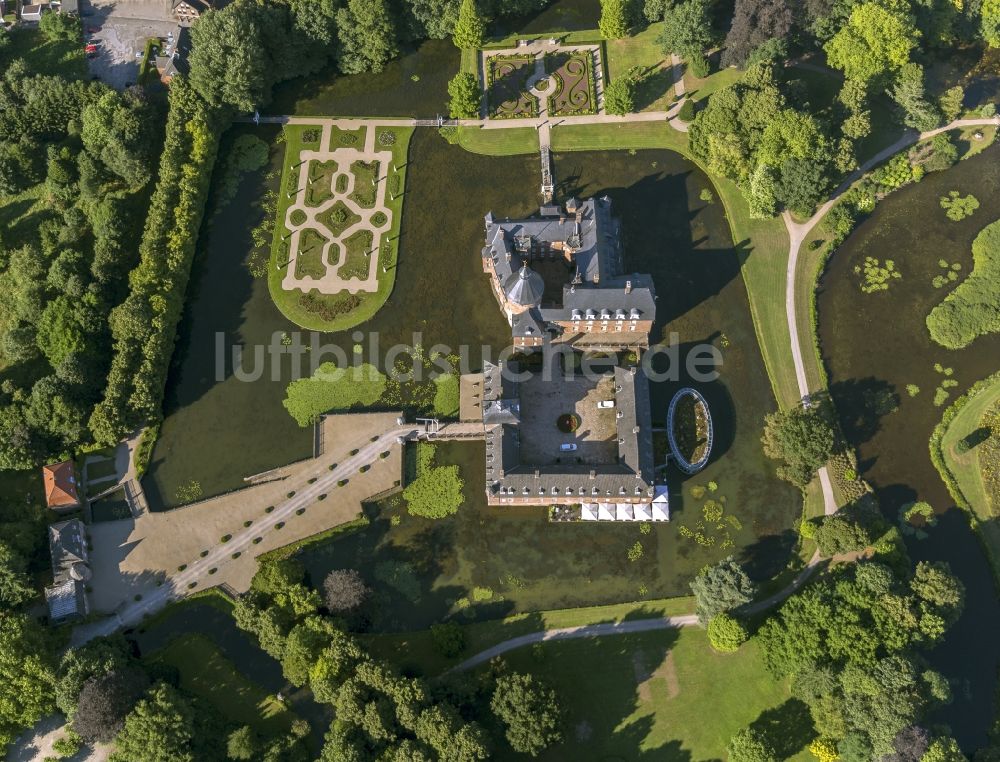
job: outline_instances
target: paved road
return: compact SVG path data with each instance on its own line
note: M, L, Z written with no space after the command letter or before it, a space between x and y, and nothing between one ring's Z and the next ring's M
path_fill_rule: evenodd
M126 606L112 616L98 622L79 626L73 631L73 644L77 645L96 637L109 635L119 628L137 625L145 615L153 612L172 600L187 595L190 583L195 583L194 591L204 589L212 578L209 570L223 568L237 551L244 553L251 550L254 538L274 529L275 525L294 516L296 510L314 505L319 495L335 490L337 482L358 472L361 467L375 461L381 452L394 445L398 436L416 436L418 428L410 424L392 429L379 436L377 440L358 444L358 453L346 459L331 471L322 463L317 463L317 468L322 469L314 483L309 484L305 474L299 482L289 482L289 489L296 489L295 496L276 506L275 510L255 521L253 525L234 534L231 540L212 549L207 556L192 560L186 569L168 578L168 583L139 601Z
M975 126L1000 125L1000 116L989 118L961 119L939 128L921 133L909 131L894 143L865 162L842 183L812 217L801 223L796 222L787 210L782 215L789 237L789 254L786 275L786 316L791 342L791 349L800 396L804 399L810 395L810 389L804 365L801 340L799 335L795 305L797 261L802 244L812 230L830 210L842 194L871 169L911 145L949 130ZM819 473L824 498L825 514L832 515L837 509L828 470L825 466Z

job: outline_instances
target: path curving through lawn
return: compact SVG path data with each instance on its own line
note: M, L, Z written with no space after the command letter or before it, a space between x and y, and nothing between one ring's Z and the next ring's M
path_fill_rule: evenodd
M466 670L481 665L502 654L530 645L544 642L647 632L700 625L698 617L692 614L597 623L572 627L553 628L525 634L498 643L475 654L451 668L449 672ZM740 613L750 615L772 608L802 587L823 560L817 552L789 585L776 593L741 608Z

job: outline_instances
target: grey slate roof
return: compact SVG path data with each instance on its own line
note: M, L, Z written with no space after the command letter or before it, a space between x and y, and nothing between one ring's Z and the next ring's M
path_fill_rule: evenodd
M518 272L510 274L505 282L505 292L509 301L515 304L525 307L540 305L544 291L544 281L541 276L525 263Z
M488 364L484 370L484 422L486 430L486 488L495 494L507 494L513 497L552 497L577 496L584 500L599 498L603 501L614 502L624 498L653 497L654 471L651 414L648 381L641 369L615 368L615 402L621 417L617 419L618 463L601 465L563 464L541 466L520 462L520 422L502 420L490 412L491 406L518 400L516 382L506 378L498 365ZM515 362L508 362L508 370L516 374L519 369Z
M583 316L589 308L598 315L608 309L613 317L620 309L626 316L655 321L655 289L651 275L625 273L620 235L621 221L611 215L611 200L606 197L578 202L571 200L566 206L577 210L557 217L549 206L542 211L547 216L531 219L498 221L491 212L485 216L486 243L481 256L490 259L509 300L519 272L533 256L552 251L573 250L576 271L570 283L564 286L562 306L539 308L544 285L540 276L527 297L518 296L515 303L532 308L512 322L513 335L519 337L542 335L548 322L573 320L573 310L579 310Z
M50 551L54 582L44 590L52 621L58 622L73 616L85 616L89 609L86 598L85 583L91 577L88 565L89 556L86 543L84 524L78 518L50 525L49 530Z

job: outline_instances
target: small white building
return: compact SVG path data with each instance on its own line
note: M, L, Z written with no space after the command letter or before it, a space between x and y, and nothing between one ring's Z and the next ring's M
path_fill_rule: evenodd
M38 4L33 4L23 5L21 11L21 21L31 21L36 22L40 21L43 13L48 12L51 8L49 3L42 3Z

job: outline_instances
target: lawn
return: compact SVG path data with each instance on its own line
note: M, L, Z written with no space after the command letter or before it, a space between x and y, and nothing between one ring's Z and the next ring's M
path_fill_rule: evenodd
M378 161L368 162L356 161L351 164L350 170L354 177L354 188L350 196L361 208L374 208L377 196L376 183L382 170Z
M37 25L29 26L22 24L14 27L4 35L7 41L0 55L0 59L6 63L21 58L25 59L34 73L49 75L60 75L71 78L82 79L87 77L87 67L82 43L77 40L47 40L41 33Z
M486 129L479 127L442 128L442 133L449 142L457 143L469 152L493 156L505 156L538 153L539 147L537 129L530 127L495 129Z
M306 228L300 235L298 243L298 251L294 261L295 273L296 277L308 276L313 278L320 279L326 275L327 269L323 256L324 248L327 243L326 239L312 228Z
M370 268L369 254L372 249L372 233L367 230L358 230L343 242L346 252L344 264L339 270L340 277L347 279L354 278L367 279Z
M208 638L201 634L187 633L176 638L164 647L146 657L150 661L173 666L180 672L180 688L205 700L226 718L236 724L252 726L263 735L272 736L288 732L295 717L284 705L258 685L245 678Z
M379 273L378 291L354 295L346 292L329 295L313 292L305 294L297 290L287 291L281 286L285 270L279 266L288 260L288 242L281 239L288 233L284 223L287 210L291 202L288 191L293 191L300 151L304 148L317 148L319 127L305 125L287 125L283 128L286 144L282 175L268 270L268 285L272 300L284 316L303 328L330 332L346 330L370 319L385 304L394 287L400 244L399 238L403 203L406 193L407 153L413 129L408 127L377 128L376 149L392 151L394 165L390 174L386 203L392 213L391 227L383 241L379 257L386 271ZM345 142L355 144L363 131L335 131L329 148L335 149ZM304 137L313 137L311 142L304 141ZM392 137L380 139L385 134Z
M977 528L981 535L996 576L1000 579L1000 527L996 521L999 496L992 494L983 476L981 456L984 446L983 442L963 454L957 450L958 442L981 427L984 416L1000 402L1000 377L994 377L994 381L964 404L952 420L942 438L941 451L948 469L958 484L977 521Z
M733 654L718 654L710 649L705 632L697 627L629 635L551 642L508 654L504 659L513 670L530 672L555 688L565 710L564 742L538 757L543 760L588 759L657 759L685 761L726 759L728 739L741 728L754 723L775 741L782 759L812 760L805 748L815 735L806 705L789 698L787 686L765 672L757 645L752 641Z
M662 30L663 23L658 21L637 34L618 40L609 40L605 43L607 63L606 75L610 81L626 75L633 67L638 67L643 78L635 91L636 111L666 111L674 99L673 77L670 59L663 51L657 40Z
M337 163L333 161L322 161L311 160L308 172L308 186L306 192L306 206L319 206L332 197L333 178L337 170Z
M726 88L738 81L743 74L741 70L728 67L717 71L704 78L698 78L692 75L685 65L684 79L686 92L695 103L704 101L715 92Z
M444 657L437 650L429 630L364 636L367 647L374 654L393 661L399 668L430 677L438 674L483 650L512 638L548 629L574 627L586 625L694 613L694 600L691 596L640 602L550 610L520 614L504 618L462 625L467 647L456 657Z

